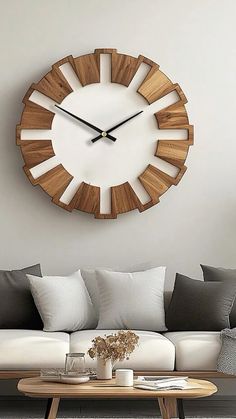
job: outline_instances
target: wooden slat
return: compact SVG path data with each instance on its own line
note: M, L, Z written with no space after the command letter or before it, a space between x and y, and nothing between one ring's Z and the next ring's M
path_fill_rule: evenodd
M31 86L28 90L22 101L25 105L22 113L20 125L16 128L18 129L17 134L19 134L19 130L24 129L51 129L53 120L55 113L48 110L35 103L31 102L29 99L34 90Z
M125 182L125 183L111 188L112 210L112 212L116 214L120 214L136 209L142 209L142 205L139 200L137 196L128 182Z
M173 84L171 81L163 72L158 69L154 69L153 71L148 74L146 78L140 86L138 90L138 94L139 92L148 102L150 104L159 99L165 95L170 91L175 89L174 88Z
M30 102L30 97L34 90L32 86L31 86L26 93L22 101L25 106L22 113L21 117L21 121L17 128L17 133L18 135L21 129L51 129L53 120L55 113L50 111L31 101Z
M72 92L72 89L60 70L55 67L51 70L51 71L46 74L39 82L32 85L33 89L34 89L40 92L58 103L61 103L64 98L70 93Z
M100 208L100 188L95 186L90 185L84 182L82 182L70 203L69 202L68 208L71 212L73 209L77 209L88 213L93 213L94 215L99 212Z
M139 176L139 179L142 184L155 203L159 202L159 197L168 190L170 186L174 184L175 180L174 178L168 175L162 171L151 165L148 165L148 166L144 172Z
M117 83L127 86L129 86L139 67L143 63L144 63L150 66L150 70L145 80L155 71L160 67L155 63L149 59L141 55L137 58L129 55L116 53L112 53L112 74L111 81Z
M43 190L51 197L57 196L61 196L73 178L66 170L61 164L55 167L36 179L34 179L29 170L25 165L24 170L26 174L33 185L40 185Z
M51 140L21 140L21 143L20 141L22 155L26 165L29 169L33 167L54 156L55 156Z
M183 166L187 156L189 149L189 141L187 140L159 140L157 144L157 147L155 155L165 161L175 166L180 168Z
M183 129L188 128L189 123L188 116L185 106L181 103L178 102L165 108L154 114L157 120L159 129Z
M112 82L121 84L125 86L128 86L133 78L138 68L138 59L129 55L114 53L116 54L112 54L112 62L111 69L112 67L111 80Z
M32 102L28 101L28 102L23 111L21 119L21 129L51 129L52 123L52 121L54 117L54 113L51 112L36 104Z
M89 84L96 83L100 82L100 55L98 54L89 54L74 58L75 71L83 87Z

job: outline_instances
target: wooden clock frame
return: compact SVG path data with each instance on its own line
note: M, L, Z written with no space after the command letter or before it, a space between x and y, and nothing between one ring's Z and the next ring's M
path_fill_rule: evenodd
M25 164L23 168L32 185L39 185L52 198L52 202L69 211L76 209L93 214L97 218L116 218L120 214L136 209L141 212L158 203L161 195L165 193L171 186L178 184L186 170L185 162L189 148L193 143L193 126L189 124L189 120L185 105L187 101L186 97L179 85L173 82L159 69L159 65L147 58L141 55L137 58L132 56L118 53L116 49L95 49L94 53L77 57L67 56L53 65L51 70L37 83L32 84L23 99L24 107L19 124L16 129L16 141L21 150ZM100 214L100 187L82 182L68 206L61 202L60 198L74 177L60 164L36 179L31 174L30 169L55 155L51 140L21 140L21 130L38 129L51 130L54 113L31 101L30 97L34 90L40 92L60 104L67 95L71 93L72 89L60 69L61 64L70 63L82 86L100 82L100 54L111 54L111 82L129 86L141 63L149 65L150 69L146 77L142 82L137 91L150 104L171 92L175 91L180 99L175 103L162 109L155 114L158 128L162 130L169 129L187 129L187 139L179 140L157 140L155 156L175 166L178 170L177 176L173 177L149 164L144 171L138 178L150 197L149 203L143 205L128 182L111 187L111 214Z

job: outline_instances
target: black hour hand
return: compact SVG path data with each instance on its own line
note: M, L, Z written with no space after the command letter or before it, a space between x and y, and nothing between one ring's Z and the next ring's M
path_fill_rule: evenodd
M55 105L56 107L70 116L79 121L83 123L87 126L88 126L96 131L100 133L100 138L105 137L106 137L113 141L116 141L116 138L111 135L110 135L106 132L95 126L89 122L75 115L63 108L57 105Z

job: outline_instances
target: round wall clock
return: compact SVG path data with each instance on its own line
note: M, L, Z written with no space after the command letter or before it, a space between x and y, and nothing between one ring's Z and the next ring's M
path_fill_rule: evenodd
M173 185L177 185L186 170L185 162L188 152L189 146L193 144L193 126L189 124L188 115L185 106L187 100L180 86L172 81L159 69L159 65L144 56L134 57L129 55L118 53L116 49L97 49L92 53L75 58L69 56L55 63L50 71L38 82L31 85L23 100L24 106L20 123L17 127L17 143L20 147L25 164L24 171L33 185L39 185L52 198L52 202L69 211L76 209L89 213L100 219L115 218L120 214L136 209L141 212L158 203L161 196Z

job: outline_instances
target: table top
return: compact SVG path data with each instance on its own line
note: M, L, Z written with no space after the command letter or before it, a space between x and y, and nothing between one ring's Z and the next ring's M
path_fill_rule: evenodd
M91 380L88 382L81 384L68 384L43 381L39 376L35 378L28 378L20 380L18 384L18 390L28 396L33 397L37 397L54 398L58 397L65 398L91 398L104 399L109 398L113 399L117 398L123 399L142 398L151 399L159 397L188 398L196 398L209 396L217 392L217 387L211 382L204 380L188 379L189 384L197 387L193 389L183 390L154 391L148 390L143 390L131 387L119 387L115 385L115 380Z

